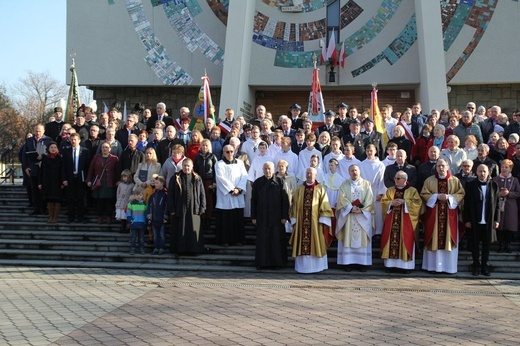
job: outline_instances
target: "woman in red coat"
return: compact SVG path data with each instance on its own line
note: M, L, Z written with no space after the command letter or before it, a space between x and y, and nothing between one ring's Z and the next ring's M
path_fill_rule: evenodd
M96 200L97 212L97 223L103 223L103 216L106 216L107 223L111 223L114 214L116 187L116 173L119 160L117 156L110 154L111 147L109 143L107 141L101 145L101 152L94 157L90 165L87 177L87 185L92 188L92 197Z
M191 137L187 147L186 156L192 160L193 161L194 161L200 149L201 141L203 140L203 136L199 130L193 130L191 134Z

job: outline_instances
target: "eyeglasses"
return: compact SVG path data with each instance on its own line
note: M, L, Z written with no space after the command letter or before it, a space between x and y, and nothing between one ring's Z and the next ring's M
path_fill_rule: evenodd
M394 177L394 180L400 180L405 178L399 177Z
M233 153L233 151L225 151L225 153Z
M473 107L467 107L467 109L476 109Z

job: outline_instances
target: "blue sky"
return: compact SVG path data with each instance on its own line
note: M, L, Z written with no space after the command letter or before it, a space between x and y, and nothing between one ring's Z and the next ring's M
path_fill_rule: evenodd
M11 86L17 83L20 78L26 76L28 70L39 73L48 72L54 78L66 84L65 78L67 66L66 41L66 0L0 0L0 12L2 16L0 23L1 43L3 48L0 57L0 85Z

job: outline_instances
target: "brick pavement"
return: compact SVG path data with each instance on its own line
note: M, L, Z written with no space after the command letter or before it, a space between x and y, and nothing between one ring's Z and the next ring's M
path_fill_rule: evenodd
M491 344L518 345L520 337L520 281L475 279L392 277L318 274L306 275L279 273L224 273L89 269L29 268L0 267L0 313L6 317L0 320L0 344L13 345L304 345L433 345L486 345Z

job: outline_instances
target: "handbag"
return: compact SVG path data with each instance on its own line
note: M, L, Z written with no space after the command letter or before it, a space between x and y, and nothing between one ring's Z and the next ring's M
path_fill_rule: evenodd
M105 167L102 171L101 175L95 177L93 182L91 186L91 190L94 191L95 191L99 190L102 186L102 177L105 171Z

